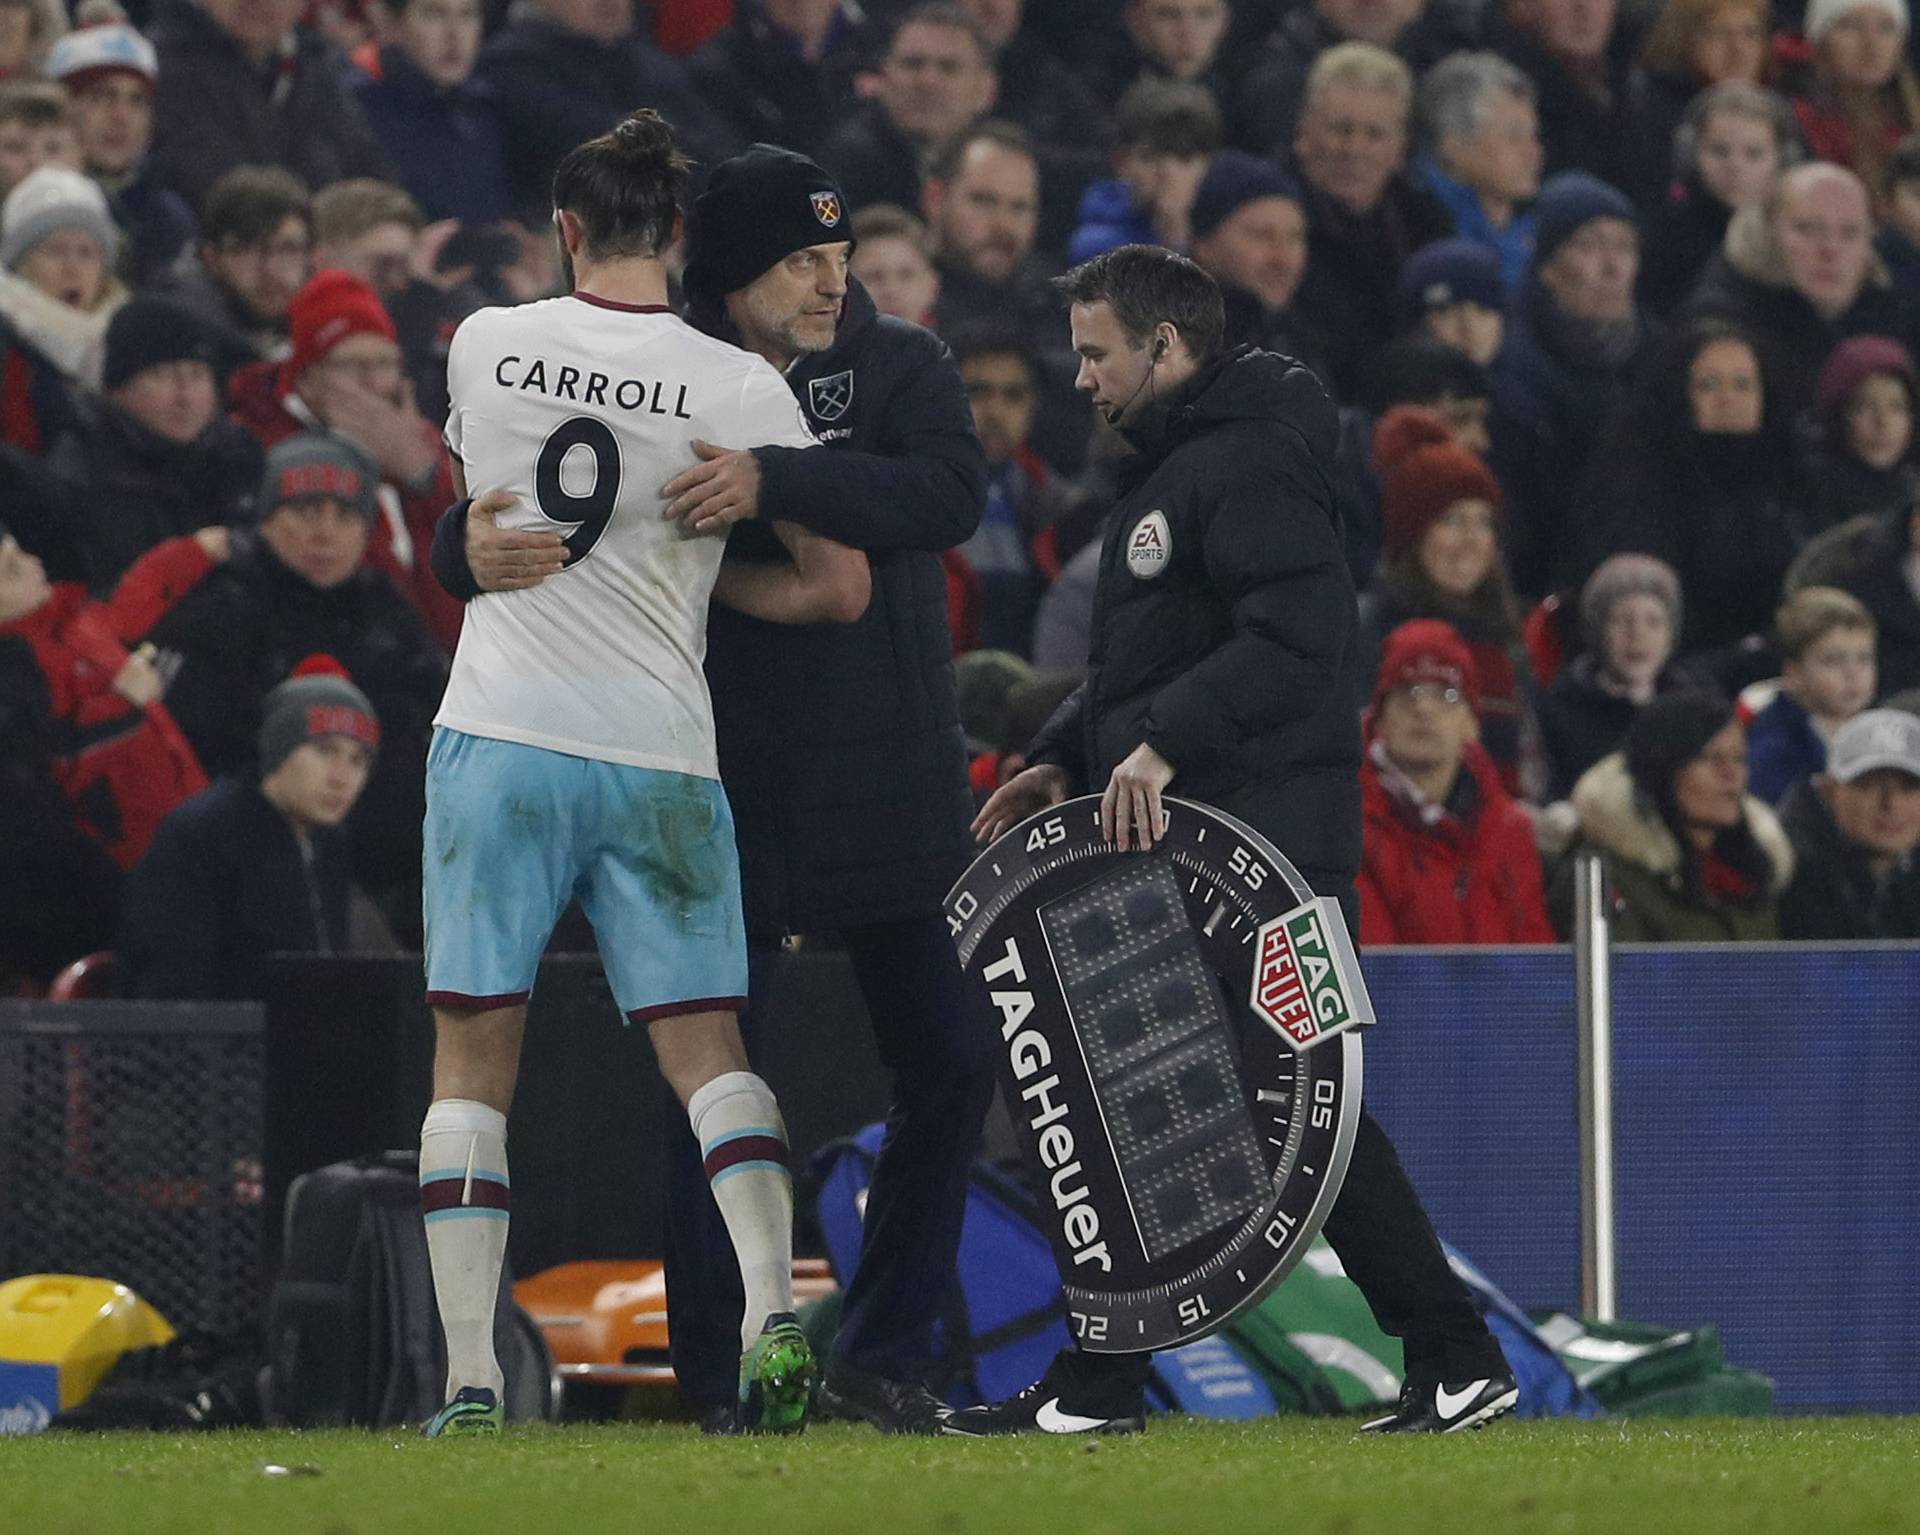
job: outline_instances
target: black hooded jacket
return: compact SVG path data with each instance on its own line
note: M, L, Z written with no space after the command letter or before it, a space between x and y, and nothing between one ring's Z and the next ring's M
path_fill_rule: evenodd
M162 541L210 526L242 526L249 523L263 475L263 451L253 435L221 414L192 443L178 444L162 437L107 400L83 406L72 429L56 444L47 462L80 490L92 586L106 592L138 557Z
M1329 482L1337 432L1334 406L1312 373L1288 358L1240 347L1206 366L1163 405L1152 407L1126 434L1138 451L1124 466L1123 490L1103 545L1088 677L1043 729L1030 757L1062 766L1080 790L1100 791L1116 765L1145 741L1176 769L1168 793L1223 808L1260 830L1317 885L1351 881L1360 866L1359 730L1353 664L1356 605Z
M1678 654L1697 657L1770 632L1785 572L1803 546L1821 527L1814 495L1803 483L1771 374L1765 376L1766 407L1760 431L1749 434L1704 433L1694 429L1686 379L1693 360L1719 330L1693 327L1673 339L1654 362L1637 391L1604 430L1573 502L1572 526L1582 531L1586 546L1574 576L1581 583L1604 558L1623 551L1650 554L1667 562L1678 573L1687 604Z
M854 624L767 624L716 605L710 611L706 668L713 699L721 775L735 818L749 934L763 937L932 915L970 857L971 800L952 664L941 551L964 542L978 526L987 476L959 373L945 344L919 326L879 314L864 289L852 282L837 340L827 352L802 357L785 375L825 449L757 449L765 513L867 553L873 579L869 608ZM465 508L454 508L435 531L432 568L447 590L464 601L477 593L464 553ZM734 528L728 558L783 558L770 530L757 521ZM689 318L712 334L724 334L724 321L697 312Z

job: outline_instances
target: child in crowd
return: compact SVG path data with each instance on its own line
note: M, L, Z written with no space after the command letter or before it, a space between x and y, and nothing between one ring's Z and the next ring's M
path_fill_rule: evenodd
M1204 85L1145 78L1130 88L1120 102L1116 114L1117 142L1111 158L1115 176L1089 186L1079 205L1077 226L1068 244L1068 262L1075 265L1108 250L1129 243L1161 244L1183 251L1192 239L1189 217L1197 189L1222 138L1221 114Z
M1734 213L1765 201L1781 171L1799 162L1802 154L1792 113L1782 97L1755 84L1732 79L1698 92L1687 106L1674 141L1674 182L1649 224L1639 278L1641 301L1662 316L1678 308L1722 246Z
M275 951L338 953L351 947L352 891L345 823L366 787L381 739L375 708L331 655L308 656L263 700L253 768L227 775L167 817L146 857L127 882L123 926L116 946L133 996L169 998L264 997L264 959Z
M195 753L162 701L170 673L144 650L130 655L125 640L145 625L141 592L124 588L110 605L91 600L80 583L48 582L42 564L0 528L0 637L19 638L30 646L41 671L62 739L53 777L68 800L76 824L123 869L130 868L143 855L162 819L175 807L207 786ZM198 536L204 554L225 551L225 530L207 530Z
M1386 636L1407 619L1437 617L1459 631L1473 659L1483 742L1508 793L1536 803L1545 786L1545 770L1532 703L1535 682L1521 640L1516 602L1500 554L1501 487L1483 461L1460 443L1438 412L1416 406L1398 406L1386 413L1374 432L1375 458L1381 474L1383 543L1379 580L1361 599L1358 640L1363 675L1376 670Z
M1909 300L1920 298L1920 133L1909 133L1899 143L1887 160L1888 194L1882 214L1882 228L1874 243L1896 288Z
M0 198L42 165L53 164L76 170L81 169L81 149L68 95L59 85L37 80L10 80L0 85Z
M1830 526L1858 515L1877 514L1910 504L1913 498L1912 450L1916 395L1920 393L1920 375L1906 347L1884 336L1858 335L1839 344L1823 366L1817 382L1817 443L1810 478L1820 492L1823 523Z
M1639 710L1655 696L1689 684L1687 674L1670 664L1681 629L1681 587L1677 575L1665 562L1650 556L1630 553L1612 556L1599 566L1581 591L1579 613L1588 649L1562 669L1542 703L1540 721L1548 759L1551 796L1563 800L1586 770L1620 745Z
M1781 606L1775 622L1784 662L1780 690L1771 703L1752 719L1748 732L1751 792L1768 803L1777 805L1794 785L1826 768L1829 741L1842 724L1867 708L1876 693L1876 624L1868 609L1855 598L1838 588L1813 586L1799 590Z
M1461 351L1481 368L1490 368L1504 338L1507 287L1496 255L1484 246L1466 240L1451 239L1430 243L1414 255L1403 270L1397 293L1402 329L1418 332Z
M924 223L908 211L893 204L881 203L856 211L851 224L855 245L850 272L866 289L879 311L917 324L930 325L940 289L940 276L931 259L931 239Z

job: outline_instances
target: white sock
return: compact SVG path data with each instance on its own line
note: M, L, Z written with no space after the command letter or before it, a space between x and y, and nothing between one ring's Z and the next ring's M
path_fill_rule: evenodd
M762 1079L751 1072L730 1072L714 1078L693 1093L686 1106L717 1204L731 1237L742 1276L745 1298L742 1326L743 1351L759 1336L768 1314L792 1311L792 1193L785 1128L774 1094Z
M422 1207L437 1302L447 1346L448 1366L447 1399L464 1387L484 1387L503 1395L503 1377L495 1355L493 1335L496 1302L509 1228L510 1190L506 1152L506 1117L497 1110L475 1100L440 1099L431 1103L422 1125L419 1167Z

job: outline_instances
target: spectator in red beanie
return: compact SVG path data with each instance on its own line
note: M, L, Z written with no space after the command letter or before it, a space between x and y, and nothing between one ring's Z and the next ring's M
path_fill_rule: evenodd
M435 582L426 564L435 521L454 497L450 463L440 436L416 407L394 324L369 283L350 273L327 269L310 279L294 300L289 313L292 353L283 361L254 364L235 374L231 387L234 417L269 447L302 432L329 431L359 443L378 464L382 476L375 527L367 551L367 564L384 571L419 611L442 648L450 653L459 635L460 608Z
M1524 944L1553 942L1530 820L1502 787L1491 761L1479 744L1474 660L1457 632L1442 621L1423 619L1402 624L1387 639L1371 711L1368 749L1361 768L1364 850L1359 881L1363 944Z
M1471 654L1480 706L1483 742L1509 793L1537 802L1545 788L1544 760L1532 696L1534 681L1522 642L1518 609L1499 550L1502 490L1483 460L1461 445L1440 413L1424 407L1398 406L1385 413L1374 432L1374 455L1382 480L1383 551L1378 581L1360 600L1361 676L1377 669L1384 637L1410 618L1441 619L1458 631Z

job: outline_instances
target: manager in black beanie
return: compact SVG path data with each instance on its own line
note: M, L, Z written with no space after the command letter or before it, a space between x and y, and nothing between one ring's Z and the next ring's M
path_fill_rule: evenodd
M845 243L848 257L852 248L850 211L836 182L815 162L802 154L761 142L715 168L704 191L695 201L687 220L687 264L683 281L695 322L705 329L724 311L726 296L747 288L790 254L817 246Z
M859 1270L850 1285L822 1396L839 1412L896 1432L937 1432L941 1408L921 1384L958 1244L969 1166L993 1088L995 1032L964 986L941 912L942 895L969 862L971 807L939 553L968 539L981 517L987 473L958 369L944 343L918 326L884 315L847 272L851 213L834 182L805 156L761 144L718 166L688 216L686 289L695 326L757 354L784 374L823 450L714 445L705 462L669 485L670 510L695 527L733 527L727 561L785 558L766 519L786 520L867 554L873 595L858 623L766 625L713 605L706 654L721 769L735 817L751 956L751 1004L741 1022L751 1048L780 975L783 934L835 932L842 938L895 1085L888 1132L871 1180ZM742 1300L734 1260L685 1120L670 1115L668 1271L672 1360L681 1391L715 1429L728 1426L737 1385ZM494 575L495 531L455 510L435 538L434 569L452 593L468 597Z

